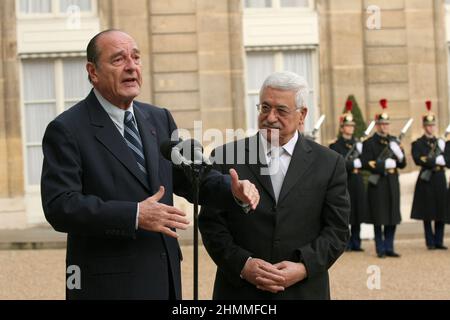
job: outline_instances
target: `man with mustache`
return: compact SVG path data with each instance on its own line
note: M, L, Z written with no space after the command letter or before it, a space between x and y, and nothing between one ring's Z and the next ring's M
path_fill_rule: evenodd
M247 216L236 210L218 209L204 206L199 218L199 225L205 247L217 266L213 299L330 299L328 270L346 248L349 232L348 228L350 205L347 189L347 175L344 160L340 155L306 138L297 131L303 125L307 112L306 99L309 87L303 77L291 72L279 72L270 75L265 81L260 91L259 116L259 133L254 136L219 147L214 152L215 167L222 172L226 172L232 168L256 185L260 193L260 203L253 214Z
M173 193L191 199L191 185L182 171L174 169L171 163L162 157L159 150L160 143L170 138L177 128L169 110L135 101L140 92L142 80L141 54L135 40L126 33L116 30L108 30L100 33L91 40L87 48L87 71L93 89L86 99L80 102L59 116L47 126L43 142L44 161L41 181L43 208L48 221L57 231L67 233L67 270L80 270L78 282L70 283L72 274L68 273L67 299L181 299L180 263L182 256L175 229L185 229L190 222L185 218L186 214L173 206ZM201 202L244 212L235 199L255 209L258 202L259 193L249 181L239 181L236 172L231 171L232 179L213 170L201 185L200 194Z

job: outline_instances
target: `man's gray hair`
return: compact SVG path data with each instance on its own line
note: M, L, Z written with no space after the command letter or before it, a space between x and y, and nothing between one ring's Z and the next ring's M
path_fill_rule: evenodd
M267 77L262 86L260 92L260 99L262 95L265 88L269 87L275 89L286 91L292 91L296 93L295 99L296 101L296 108L299 109L306 107L306 103L309 92L309 87L307 82L305 78L293 72L287 71L273 73Z

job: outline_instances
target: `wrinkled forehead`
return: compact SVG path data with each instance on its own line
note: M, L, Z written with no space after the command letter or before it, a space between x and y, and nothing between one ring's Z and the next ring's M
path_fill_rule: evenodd
M290 104L294 104L295 106L295 100L296 92L291 90L286 90L277 88L269 87L265 87L261 93L260 99L261 101L259 102L265 102L265 100L281 100Z
M123 32L118 31L114 31L103 35L98 39L98 45L100 52L104 51L108 51L109 53L113 52L126 50L127 51L135 50L139 51L138 46L135 40L129 35Z

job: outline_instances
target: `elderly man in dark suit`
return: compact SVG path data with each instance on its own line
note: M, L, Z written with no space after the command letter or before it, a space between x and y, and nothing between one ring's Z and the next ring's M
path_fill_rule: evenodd
M347 174L343 158L333 151L303 137L297 130L304 121L307 111L304 99L308 93L306 80L294 73L282 72L270 75L263 84L260 95L259 114L259 133L255 136L222 146L215 150L214 157L217 168L224 173L232 167L242 176L254 183L260 192L261 199L256 211L249 215L236 210L219 210L206 206L201 213L199 223L205 247L218 267L214 288L214 299L330 299L328 269L344 251L348 240L348 228L350 205L347 189Z
M43 141L44 162L41 182L43 207L47 220L58 231L68 233L66 262L69 270L80 270L81 285L67 287L66 293L67 299L181 299L180 261L182 257L175 229L185 229L189 222L185 217L185 213L173 207L173 193L190 198L190 184L182 172L174 169L171 163L162 157L159 150L160 143L170 138L177 127L168 110L135 101L135 97L139 95L142 80L140 52L135 41L126 33L115 30L107 30L94 37L87 47L87 69L90 80L94 88L87 98L66 111L48 125ZM236 172L231 183L229 177L212 171L201 186L201 200L212 205L222 206L228 204L238 210L236 199L253 207L257 204L259 196L255 187L249 181L239 181Z

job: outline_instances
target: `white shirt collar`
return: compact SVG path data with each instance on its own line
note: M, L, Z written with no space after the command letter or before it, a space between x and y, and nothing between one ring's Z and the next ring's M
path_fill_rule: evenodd
M292 158L296 144L297 144L299 135L297 130L294 135L283 147L286 153L287 152Z
M126 110L124 110L114 105L107 100L95 89L94 88L94 93L98 100L101 105L108 114L111 119L120 131L123 132L124 128L124 124L125 112L128 111L132 113L134 118L134 112L133 103L131 103L129 108Z
M292 157L296 145L298 141L299 136L298 131L296 131L293 137L284 145L282 147L287 154ZM273 146L270 146L268 142L264 136L260 133L259 134L260 136L264 141L263 145L264 147L269 146L269 150L267 152L266 150L266 155L270 153L274 148Z

